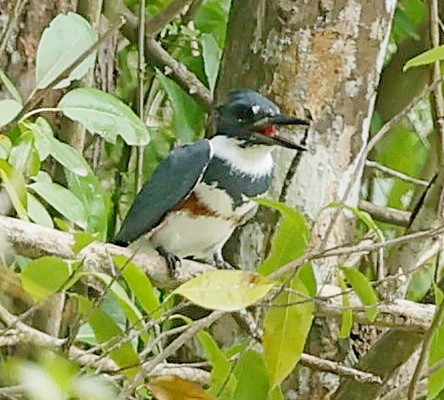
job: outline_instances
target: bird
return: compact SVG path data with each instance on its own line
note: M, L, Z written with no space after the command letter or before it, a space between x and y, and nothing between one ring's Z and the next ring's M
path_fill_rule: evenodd
M122 247L146 237L166 260L168 267L174 271L179 267L181 257L214 264L219 269L233 269L233 265L223 259L222 248L237 227L244 224L255 215L258 204L251 199L266 194L272 181L274 165L271 151L275 145L299 151L307 150L305 146L291 142L279 135L277 127L287 125L309 126L309 120L284 115L275 103L255 91L248 89L231 90L227 102L216 108L215 133L213 137L177 147L163 160L137 195L112 243Z

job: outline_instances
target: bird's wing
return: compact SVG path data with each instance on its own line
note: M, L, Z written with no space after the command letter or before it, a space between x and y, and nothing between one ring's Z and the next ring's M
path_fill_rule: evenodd
M212 151L208 140L204 139L194 143L180 147L172 151L169 155L159 166L138 194L125 219L118 234L113 238L113 243L123 245L132 242L158 225L167 213L173 209L190 194L194 187L200 182L212 156Z

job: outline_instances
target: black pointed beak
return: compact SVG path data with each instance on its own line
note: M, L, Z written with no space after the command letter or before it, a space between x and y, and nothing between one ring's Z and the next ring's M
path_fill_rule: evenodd
M275 115L277 116L266 117L254 122L249 128L255 131L255 137L257 142L269 145L277 145L291 149L302 151L308 150L305 146L294 143L278 135L274 126L291 125L298 125L309 126L311 122L299 118L282 115Z

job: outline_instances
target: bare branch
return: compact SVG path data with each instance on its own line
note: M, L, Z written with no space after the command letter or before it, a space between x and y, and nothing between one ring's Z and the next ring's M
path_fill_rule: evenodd
M368 167L377 169L391 176L393 176L407 182L426 187L429 185L429 182L411 177L410 176L400 172L387 167L377 162L369 160L365 161L365 166Z
M173 20L184 11L193 0L174 0L158 14L149 20L147 26L146 32L148 37L153 37L163 29L167 24Z
M161 45L152 38L148 38L146 44L146 51L148 52L149 60L156 64L159 68L160 67L165 75L170 75L184 90L195 98L201 105L207 109L211 109L213 102L213 97L211 93L195 75L187 69L184 65L173 58L167 51L163 49Z
M368 213L375 219L379 221L390 223L396 225L406 227L409 225L411 214L410 212L387 207L379 206L375 204L365 200L359 200L359 208Z

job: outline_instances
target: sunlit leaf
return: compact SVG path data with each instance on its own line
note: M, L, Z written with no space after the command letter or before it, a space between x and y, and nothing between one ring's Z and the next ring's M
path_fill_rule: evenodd
M9 162L16 170L21 172L27 175L28 167L32 155L33 149L33 136L31 132L25 131L16 141L14 146L11 150L9 157Z
M75 232L74 235L75 242L72 246L72 250L77 254L84 248L93 242L99 239L97 234L93 234L89 232Z
M266 363L270 379L270 386L274 387L280 384L291 372L298 362L302 353L311 325L313 317L313 303L307 300L308 293L307 289L297 274L291 281L287 290L282 291L273 302L274 306L269 308L265 317L265 322L263 342Z
M306 219L299 211L291 208L283 203L268 199L258 199L254 200L262 205L276 209L282 215L282 219L273 237L270 254L264 262L259 268L260 272L266 275L271 273L280 267L290 262L303 255L306 250L310 234L310 229Z
M18 367L18 378L23 387L25 392L30 400L64 399L65 396L61 388L44 368L35 363L27 362L21 362Z
M71 192L62 186L53 182L43 181L38 181L27 186L31 189L67 219L75 223L82 228L86 228L87 224L87 217L85 209L80 200Z
M12 145L11 141L9 137L3 134L0 134L0 158L5 160L8 158Z
M60 14L53 19L48 27L44 30L37 49L36 60L36 76L37 88L42 89L47 87L87 50L92 46L97 39L97 34L90 25L84 18L77 14L70 12L67 14ZM95 63L96 52L94 52L75 69L68 77L57 84L54 88L62 88L67 86L74 80L81 79Z
M80 400L115 400L118 396L113 386L101 376L78 376L71 384L71 392Z
M274 285L274 283L261 275L256 273L245 271L219 270L207 272L186 282L173 291L174 293L180 294L196 304L209 309L232 311L243 309L263 298L271 289Z
M405 71L412 67L416 67L418 66L425 65L439 61L444 60L444 45L428 50L424 52L409 60L403 67L403 71Z
M374 321L377 315L377 310L376 306L378 302L378 297L371 284L367 278L361 272L356 269L352 267L341 267L346 279L355 291L358 296L364 305L369 306L374 306L367 309L366 314L370 321Z
M46 299L49 296L61 290L66 284L72 272L69 263L62 259L54 256L47 256L34 260L29 264L20 275L21 281L24 288L33 298L39 301Z
M59 102L58 107L65 115L71 119L79 122L87 128L92 133L98 134L111 143L115 143L117 136L121 136L128 145L146 145L149 141L149 137L147 127L133 111L124 103L115 96L94 88L79 88L68 92Z
M148 387L157 400L216 400L216 399L203 390L200 386L193 382L186 380L174 375L164 375L152 379L148 385Z
M13 205L18 215L22 219L27 220L27 213L26 211L27 205L26 184L22 173L13 168L6 160L0 159L0 177L2 181L2 184L6 190Z
M10 99L6 99L4 100L0 100L0 127L5 125L12 121L18 115L22 108L22 105L15 100Z

